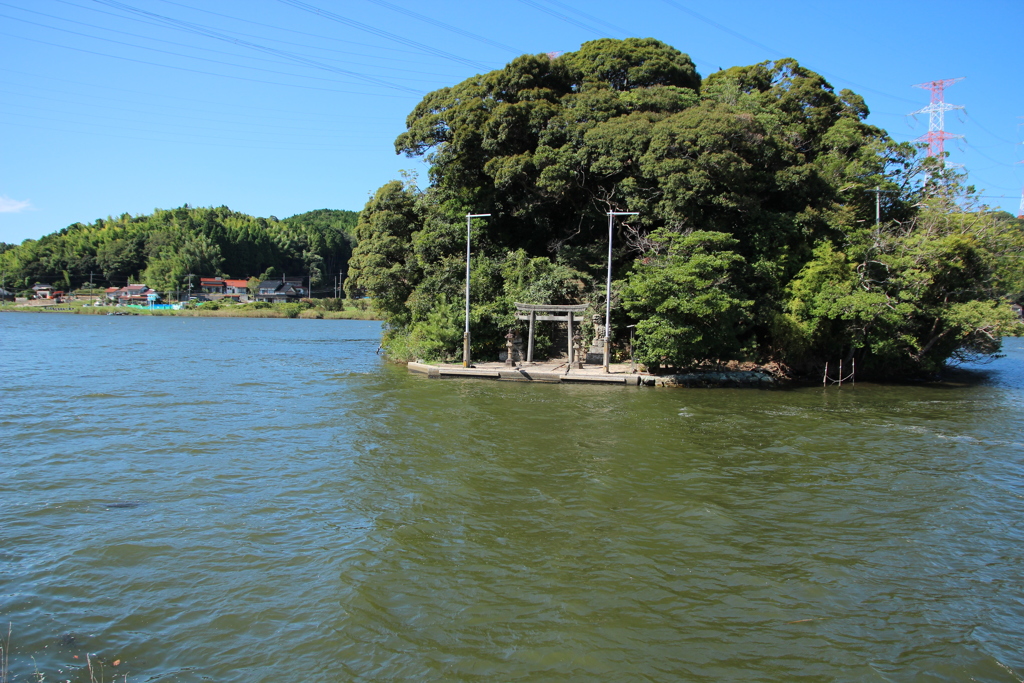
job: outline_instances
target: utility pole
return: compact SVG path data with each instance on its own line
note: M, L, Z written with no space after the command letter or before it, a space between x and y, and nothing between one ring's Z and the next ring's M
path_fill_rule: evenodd
M944 113L953 110L963 110L965 106L948 104L944 100L944 89L964 79L963 77L921 83L911 86L931 91L931 100L928 106L912 113L912 115L928 113L929 117L929 132L918 138L919 141L927 142L929 146L928 156L944 157L944 141L951 139L959 139L965 136L948 133L944 130Z
M468 368L471 364L469 320L470 322L470 237L471 219L478 217L488 217L492 214L466 214L467 235L466 244L466 266L465 289L465 320L463 362L464 367Z
M873 192L876 197L876 205L875 226L877 227L880 223L880 196L883 192L878 186L873 190L865 190L868 192Z
M192 281L193 275L194 274L190 273L187 275L188 279L188 296L189 300L191 300L192 294Z
M610 337L611 335L610 322L611 285L612 271L612 250L614 217L622 215L638 215L639 212L616 212L608 211L608 257L606 291L606 310L604 336L603 370L606 374L610 372Z

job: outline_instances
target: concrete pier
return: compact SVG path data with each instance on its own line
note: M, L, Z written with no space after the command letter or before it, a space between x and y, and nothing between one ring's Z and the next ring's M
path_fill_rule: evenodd
M785 383L764 370L698 371L675 375L656 375L632 373L629 364L611 364L606 375L602 365L586 364L581 368L568 368L565 358L538 363L521 362L513 370L503 362L483 362L469 368L451 364L430 364L415 362L408 363L408 369L413 372L421 373L433 378L471 378L513 381L556 382L569 383L594 383L630 386L705 388L775 388Z
M512 381L526 381L615 384L626 386L638 386L646 379L653 383L654 377L630 373L629 364L615 364L610 367L610 372L606 374L602 366L585 366L581 368L567 368L567 360L555 360L541 363L521 363L515 368L509 368L502 362L490 362L478 363L469 368L451 364L428 364L416 362L408 362L408 369L413 372L425 374L431 377L443 378L466 377Z

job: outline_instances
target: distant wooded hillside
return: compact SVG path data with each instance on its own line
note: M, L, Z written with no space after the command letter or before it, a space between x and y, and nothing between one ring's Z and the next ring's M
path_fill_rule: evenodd
M39 280L69 290L91 282L100 285L123 285L130 281L143 282L162 292L186 288L189 278L222 276L234 279L276 275L312 275L314 288L332 292L336 276L344 277L355 240L354 231L359 212L342 210L320 209L282 219L257 217L232 211L227 207L194 207L187 206L134 216L127 213L86 224L79 222L37 240L27 240L19 245L5 245L0 256L0 266L7 289L23 290Z

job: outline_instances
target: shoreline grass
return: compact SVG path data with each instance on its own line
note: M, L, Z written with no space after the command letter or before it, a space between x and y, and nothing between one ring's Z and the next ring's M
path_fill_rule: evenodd
M379 320L372 310L347 305L343 310L327 310L316 307L296 310L295 304L288 304L266 308L250 308L244 304L205 311L202 307L178 310L105 306L97 307L77 302L66 303L49 305L29 305L5 304L0 307L0 312L19 312L79 314L88 315L106 315L112 313L119 313L125 315L138 315L172 317L266 318L289 318L339 320Z

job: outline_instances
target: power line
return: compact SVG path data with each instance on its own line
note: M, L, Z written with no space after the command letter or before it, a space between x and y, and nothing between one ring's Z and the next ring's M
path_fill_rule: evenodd
M486 37L451 25L393 4L384 0L367 0L367 1L382 7L389 9L452 32L516 54L523 54L525 51L509 46Z
M994 138L1008 144L1020 144L1017 142L1008 140L992 132L982 125L976 118L972 117L969 113L965 111L965 115L966 114L969 121L980 128Z
M194 56L146 46L139 45L91 35L38 23L27 20L0 14L0 17L4 17L54 30L112 43L184 58L268 73L338 83L344 83L344 81L268 69L201 57ZM120 59L139 62L168 68L181 69L198 73L204 73L231 78L241 78L227 75L200 71L138 60L116 55L94 52L65 45L55 44L22 36L11 36L34 42L74 50ZM387 86L393 89L403 90L415 95L422 95L422 92L403 86L392 84ZM346 92L353 94L380 96L386 96L375 93L369 93L354 91L331 90L335 92ZM241 80L254 80L245 78ZM255 81L268 83L267 81ZM197 48L206 50L208 48Z
M384 50L409 54L421 55L421 51L405 50L347 40L329 36L290 29L285 27L266 24L190 6L170 0L157 0L162 2L187 9L233 20L239 22L333 42L371 47L375 50ZM379 55L345 51L311 45L307 43L297 43L271 38L255 36L246 33L224 29L225 33L275 42L341 54L349 54L382 60L421 64L423 60L415 60L386 57ZM151 26L166 28L166 24L147 20L141 17L118 14L93 7L84 6L65 0L52 0L73 7Z
M25 113L13 112L6 112L9 116L22 116L31 117L33 121L47 120L65 124L84 123L83 118L92 118L107 122L116 122L120 120L133 124L137 119L129 118L121 119L102 114L76 113L74 120L69 120ZM189 128L210 131L202 128L174 123L162 123L160 125L161 130L173 134L168 128L176 127L186 129L183 134L195 137L209 137L213 139L225 140L248 141L235 138L227 138L220 134L205 136L187 132ZM282 138L293 137L301 137L310 138L306 133L293 133L293 127L284 128L280 128L271 132L253 131L260 135L272 135L274 139L283 142ZM314 129L304 129L313 133L312 138L318 142L335 139L351 139L351 135L335 134ZM113 123L90 123L87 125L120 130L143 132L155 132L142 128L135 128ZM47 112L51 110L41 107L23 107Z
M747 43L751 44L780 58L787 58L788 55L755 40L686 7L673 0L662 0L667 4ZM862 85L840 76L818 69L813 69L819 73L833 80L841 80L865 92L870 92L893 99L917 104L915 101L908 98L897 96Z
M986 182L983 178L981 178L975 175L972 181L979 181L986 184L993 189L1003 190L1007 192L1011 192L1015 193L1018 191L1015 189L1008 188ZM986 196L992 198L1004 198L1002 197Z
M97 25L35 11L6 3L0 2L0 5L9 7L41 16L78 25L118 34L130 36L190 49L196 49L217 54L232 56L241 56L236 53L195 46L131 32ZM447 78L449 74L434 73L388 66L376 66L379 68L394 71ZM249 56L243 58L272 63L280 63L281 59L271 59ZM85 37L113 42L118 42L89 34L85 34L70 32L76 35L81 35ZM67 29L62 29L44 24L33 24L54 30L67 31ZM132 20L139 21L133 17L123 17L106 12L102 13L121 18L127 18ZM196 59L200 59L190 55L182 55L179 53L169 53ZM145 49L152 49L125 43L118 43ZM147 25L158 25L151 22L141 21ZM399 78L396 80L414 80L418 81L421 79L405 79ZM28 23L33 23L23 19L15 19ZM360 66L370 66L369 64L361 63Z
M90 91L98 89L160 98L160 109L168 108L164 101L170 99L185 102L201 103L205 105L213 104L208 100L171 95L163 93L148 93L132 89L114 87L106 84L79 81L57 77L50 75L14 70L0 66L0 72L6 72L30 77L34 79L38 78L87 87ZM279 109L251 107L247 105L246 112L266 111L289 114L295 114L287 110ZM75 95L101 99L106 102L111 100L103 96L95 95L90 92L84 95L75 93ZM54 89L42 88L32 83L29 87L50 92L63 93L66 91ZM219 105L229 107L233 112L237 111L237 105L233 103L227 104ZM26 85L8 82L7 84L25 88ZM195 107L188 107L187 111L193 111ZM295 120L292 118L282 119L283 120ZM186 107L174 107L181 109L186 109ZM333 91L329 92L346 92L346 91ZM131 101L138 103L137 99Z
M550 4L559 7L584 18L593 23L598 25L602 25L611 30L624 35L635 35L635 32L626 30L619 26L614 25L600 18L573 7L566 3L555 0L545 0Z
M422 55L420 50L404 50L400 48L389 47L353 41L325 35L306 32L275 25L266 24L248 19L220 13L170 0L159 0L157 1L198 12L229 19L235 21L309 37L341 43L369 47L375 50L384 50L409 54ZM361 53L349 53L364 56L373 56L379 59L389 59L393 61L411 61L365 54ZM225 29L227 33L235 33L249 37L255 37L250 34L236 32ZM287 43L281 40L269 39L288 44L308 46L304 43ZM78 7L83 7L65 0L54 0Z
M780 58L786 58L787 55L764 44L750 38L732 29L686 7L672 0L662 0L668 5L718 29L743 41L753 45Z
M602 37L610 37L607 33L552 9L548 8L533 0L519 0L521 3L562 20L562 21L581 28Z
M487 65L452 54L432 47L348 18L342 15L322 9L299 0L277 0L282 3L327 19L409 46L417 48L425 52L476 68L487 69Z
M249 117L238 120L200 118L189 115L196 111L194 107L178 106L163 104L153 106L157 111L122 106L126 103L137 106L146 104L138 100L112 99L96 95L72 93L52 89L29 86L38 90L70 95L64 98L51 97L0 88L0 92L31 99L67 104L83 105L79 98L98 100L102 103L84 105L95 109L111 109L118 112L130 112L144 115L163 114L170 110L189 112L185 115L175 114L175 120L187 119L233 125L244 125L252 127L267 127L280 128L280 123L262 123ZM260 121L288 121L291 130L322 131L331 131L333 128L296 128L290 124L298 119L275 116L262 116ZM345 122L355 120L380 122L380 117L346 117ZM0 85L21 85L0 80ZM247 107L246 113L252 113Z
M609 37L608 34L587 24L585 24L557 11L544 7L538 3L531 0L519 0L529 6L572 25L582 28L602 37ZM596 24L605 26L615 33L628 36L636 33L619 26L615 25L557 0L546 0L551 4L555 5L584 18ZM705 65L710 69L715 68L712 63L695 56L689 55L694 63Z
M993 158L986 154L980 151L978 147L971 145L967 142L967 147L972 150L978 154L995 163L1001 166L1012 168L1014 167L1014 164L1003 162Z
M93 1L128 12L165 22L169 27L247 48L253 50L269 54L304 65L346 75L365 82L389 88L420 94L414 89L394 84L379 78L340 68L290 52L226 36L217 31L201 25L179 20L136 8L116 0L95 0Z
M8 33L0 32L1 35L36 43L83 53L158 67L249 82L323 91L337 93L406 99L406 96L341 90L334 88L325 88L289 83L276 82L206 71L185 67L163 64L155 62L79 48ZM240 67L298 77L331 81L329 79L278 72L252 67ZM341 83L343 81L332 81Z
M176 144L193 144L205 147L216 147L253 150L257 149L265 151L285 151L294 152L299 151L324 152L329 150L348 151L358 150L365 151L381 149L377 146L363 147L341 146L331 147L320 142L316 143L310 143L310 147L304 147L294 144L288 144L284 146L273 146L267 143L267 139L250 141L238 140L247 144L241 145L230 145L215 141L203 141L178 138L169 140L150 137L127 136L101 132L94 130L71 130L45 126L7 122L7 127L16 127L55 132L71 133L77 136L97 136L117 139L156 142L168 142ZM223 136L212 136L217 140L224 140Z

